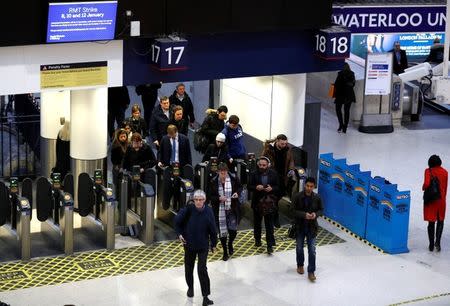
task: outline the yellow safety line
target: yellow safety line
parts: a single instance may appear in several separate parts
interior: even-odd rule
[[[412,300],[401,302],[393,304],[388,305],[390,306],[395,306],[409,304],[422,301],[429,300],[442,297],[449,296],[450,296],[450,291],[449,293],[445,293],[428,296],[419,298]]]

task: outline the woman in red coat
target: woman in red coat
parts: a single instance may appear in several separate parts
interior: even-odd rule
[[[438,253],[441,249],[440,242],[443,230],[446,205],[446,199],[448,179],[448,172],[442,166],[442,162],[439,156],[433,154],[428,161],[429,168],[425,170],[425,180],[422,189],[425,190],[430,185],[431,175],[437,178],[439,182],[440,192],[440,198],[424,205],[424,220],[429,222],[428,223],[429,250],[433,251],[435,246]],[[435,234],[435,224],[437,220],[436,235]]]

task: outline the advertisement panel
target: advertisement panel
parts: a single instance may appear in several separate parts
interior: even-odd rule
[[[367,53],[366,64],[365,87],[365,95],[389,95],[391,90],[392,68],[393,63],[392,59],[393,53]]]

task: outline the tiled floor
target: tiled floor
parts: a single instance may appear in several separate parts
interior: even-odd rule
[[[422,219],[421,187],[424,167],[430,154],[439,154],[444,162],[444,167],[450,170],[450,129],[440,129],[412,130],[398,127],[392,134],[379,135],[362,134],[351,128],[346,135],[336,133],[337,123],[331,108],[325,106],[322,113],[321,152],[332,152],[338,157],[345,157],[352,163],[360,163],[363,170],[372,170],[374,175],[381,175],[399,185],[400,190],[410,190],[412,195],[409,237],[410,253],[393,256],[382,254],[342,232],[324,220],[320,222],[323,227],[343,238],[347,242],[317,247],[317,282],[313,284],[295,272],[295,252],[291,250],[269,256],[264,254],[245,258],[234,258],[226,262],[219,261],[208,264],[212,288],[211,299],[218,305],[385,305],[407,303],[407,305],[450,305],[450,237],[448,227],[444,228],[441,253],[430,253],[427,249],[426,226]],[[0,299],[12,305],[43,305],[47,306],[68,304],[105,306],[116,305],[201,305],[199,284],[196,277],[195,296],[192,300],[186,297],[183,267],[168,269],[85,281],[55,286],[40,287],[0,293]]]

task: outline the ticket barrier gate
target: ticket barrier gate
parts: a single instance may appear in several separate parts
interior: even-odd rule
[[[83,228],[94,228],[100,233],[101,237],[99,244],[108,250],[113,250],[115,247],[115,236],[114,215],[116,203],[112,189],[104,186],[103,173],[101,169],[94,170],[94,175],[93,179],[88,173],[81,173],[78,178],[78,211],[80,216],[82,217],[81,224]]]
[[[119,221],[118,232],[124,235],[128,235],[139,238],[146,245],[151,244],[154,240],[154,222],[155,198],[156,174],[155,170],[151,169],[147,169],[145,173],[146,183],[141,181],[140,166],[133,166],[132,173],[124,172],[120,183],[120,190]]]
[[[209,184],[212,178],[215,176],[218,169],[218,162],[217,157],[211,157],[209,161],[200,163],[195,166],[195,173],[194,184],[195,188],[203,190],[207,194],[209,194]]]
[[[289,178],[287,189],[287,193],[289,198],[292,200],[293,196],[297,193],[304,191],[305,183],[308,176],[309,170],[300,167],[295,169],[294,174],[293,176]]]
[[[246,201],[250,200],[252,195],[248,191],[247,186],[249,182],[251,174],[252,173],[257,170],[256,157],[254,153],[247,153],[247,160],[239,159],[235,160],[235,168],[234,170],[238,179],[239,179],[243,187],[243,194],[241,197],[241,203],[243,199]]]
[[[36,202],[37,218],[41,223],[41,232],[45,233],[52,232],[57,232],[61,238],[60,246],[66,255],[72,255],[74,251],[74,239],[73,235],[74,231],[74,218],[73,213],[74,203],[72,194],[63,190],[61,183],[61,177],[59,173],[53,173],[50,180],[44,177],[38,178],[36,182]],[[65,180],[65,185],[70,189],[70,182],[73,182],[73,178],[71,174],[67,174]]]
[[[0,227],[5,229],[10,234],[16,237],[14,240],[15,245],[14,249],[18,257],[23,260],[29,260],[31,257],[30,224],[31,218],[31,205],[28,199],[19,195],[18,178],[11,178],[8,184],[7,183],[0,181]]]
[[[175,163],[170,166],[162,168],[162,174],[159,179],[158,185],[157,210],[161,207],[164,210],[169,211],[175,214],[191,199],[194,188],[193,184],[194,178],[194,171],[191,165],[185,165],[181,171],[178,163]]]

